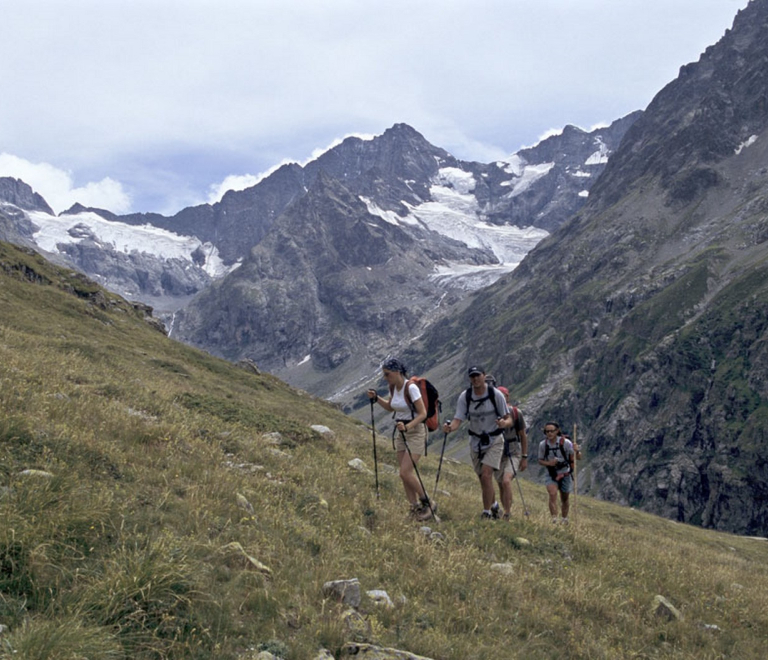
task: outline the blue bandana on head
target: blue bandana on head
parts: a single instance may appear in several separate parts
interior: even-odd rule
[[[395,358],[388,358],[382,365],[382,369],[389,371],[402,373],[403,375],[407,375],[407,370],[405,366],[400,361]]]

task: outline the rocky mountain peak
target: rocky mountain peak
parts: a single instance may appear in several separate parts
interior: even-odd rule
[[[23,210],[32,211],[42,211],[53,215],[53,211],[42,196],[37,193],[27,184],[19,179],[8,177],[0,177],[0,200],[13,205]]]
[[[627,132],[626,140],[634,146],[630,149],[624,149],[612,159],[600,181],[592,192],[593,199],[601,198],[604,206],[613,204],[621,193],[619,181],[633,180],[639,182],[646,173],[658,176],[668,193],[668,201],[690,201],[696,194],[717,184],[717,175],[711,166],[732,155],[753,136],[759,135],[768,123],[768,41],[764,37],[768,28],[768,1],[754,0],[736,15],[732,30],[728,30],[716,46],[709,47],[696,62],[681,67],[679,76],[656,95],[644,114]]]
[[[77,215],[82,213],[91,212],[96,214],[106,219],[117,221],[119,216],[107,210],[93,207],[87,207],[79,203],[75,203],[68,209],[61,213],[62,216],[69,215]]]

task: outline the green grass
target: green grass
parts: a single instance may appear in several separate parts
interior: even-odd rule
[[[0,639],[0,658],[239,658],[249,649],[267,649],[291,660],[312,658],[323,645],[339,657],[352,635],[341,622],[342,606],[322,596],[325,581],[358,577],[364,590],[386,589],[396,606],[383,610],[364,596],[360,610],[370,626],[369,642],[444,660],[515,658],[763,658],[768,629],[768,543],[691,527],[584,497],[577,496],[570,528],[550,524],[544,488],[530,482],[521,484],[531,516],[522,516],[517,489],[512,523],[484,523],[478,519],[480,497],[476,478],[468,466],[447,461],[441,470],[440,523],[431,525],[444,539],[430,540],[407,517],[399,478],[382,464],[394,462],[389,439],[377,433],[381,499],[376,498],[373,475],[350,470],[347,461],[359,456],[372,468],[371,431],[330,405],[291,388],[267,374],[257,375],[165,338],[118,298],[71,286],[73,276],[0,243],[0,622],[9,629]],[[664,595],[683,612],[683,621],[664,622],[648,612],[655,594]],[[440,454],[433,449],[420,465],[422,477],[431,490]],[[329,439],[308,428],[323,423],[336,433]],[[511,576],[491,569],[492,564],[510,564]]]

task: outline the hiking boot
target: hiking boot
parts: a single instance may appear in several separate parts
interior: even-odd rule
[[[494,502],[490,510],[492,518],[497,520],[500,516],[500,507],[498,502]]]
[[[484,510],[481,515],[481,519],[486,520],[492,520],[494,519],[492,513],[489,511]]]
[[[569,524],[569,520],[568,517],[565,517],[561,519],[561,523],[564,525],[568,525]]]
[[[425,521],[433,517],[433,513],[436,513],[437,509],[437,503],[430,499],[429,501],[429,505],[425,503],[420,506],[420,510],[416,515],[416,519],[420,521]]]
[[[416,518],[422,510],[422,507],[420,503],[412,503],[409,510],[408,515],[409,518]]]
[[[505,512],[501,517],[502,520],[505,521],[509,521],[510,519],[510,514]]]

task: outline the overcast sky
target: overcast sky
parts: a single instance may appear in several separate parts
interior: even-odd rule
[[[588,129],[646,107],[658,91],[677,76],[680,66],[697,60],[706,47],[718,41],[746,0],[1,0],[0,68],[3,99],[0,105],[0,175],[24,179],[60,213],[76,201],[118,212],[149,211],[171,215],[185,206],[216,200],[225,181],[242,186],[285,160],[304,162],[348,134],[378,135],[398,121],[411,125],[432,143],[462,159],[489,162],[536,143],[547,133],[570,123]]]

